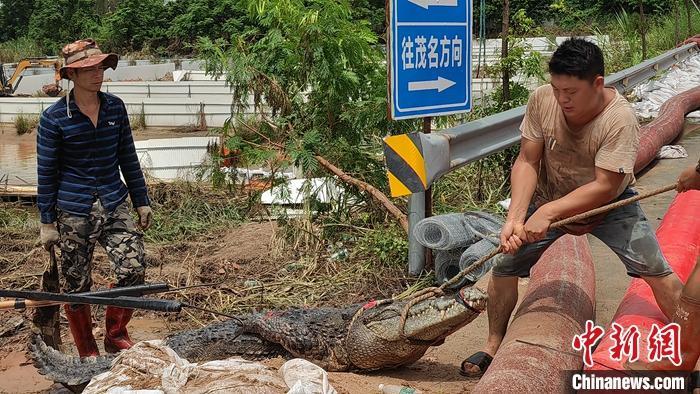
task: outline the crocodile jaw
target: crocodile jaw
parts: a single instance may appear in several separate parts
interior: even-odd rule
[[[368,309],[363,321],[366,327],[378,337],[388,341],[400,341],[404,339],[423,341],[439,341],[476,318],[486,307],[487,296],[480,289],[472,288],[464,290],[464,304],[453,297],[440,297],[422,301],[411,307],[402,332],[401,331],[401,317],[407,303],[403,302],[392,304],[388,306],[380,306],[376,310]]]
[[[464,290],[464,304],[458,301],[453,297],[441,297],[425,301],[413,306],[409,312],[404,329],[404,336],[408,338],[426,341],[440,340],[462,327],[476,318],[486,307],[487,295],[477,288],[472,288]]]

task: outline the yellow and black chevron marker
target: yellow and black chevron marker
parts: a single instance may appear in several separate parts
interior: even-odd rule
[[[420,134],[416,133],[384,137],[384,151],[390,190],[392,197],[397,197],[419,192],[424,192],[427,186],[425,160],[424,158]]]

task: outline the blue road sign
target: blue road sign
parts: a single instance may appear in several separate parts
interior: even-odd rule
[[[472,7],[471,0],[390,0],[390,88],[391,114],[393,119],[401,119],[452,114],[471,110],[471,41]]]

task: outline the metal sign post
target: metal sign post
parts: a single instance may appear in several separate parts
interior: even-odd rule
[[[389,97],[391,118],[396,120],[423,117],[423,133],[430,133],[432,117],[470,111],[472,106],[471,88],[472,8],[471,0],[389,0],[389,38],[388,42],[389,66]],[[425,193],[413,193],[409,198],[409,273],[416,276],[424,269],[426,260],[430,266],[432,258],[429,250],[418,244],[413,235],[413,229],[418,221],[431,215],[432,207],[431,191],[428,187]],[[402,168],[425,186],[425,175],[419,169],[422,158],[415,155],[415,148],[410,144],[403,144],[399,141],[389,146],[389,150],[398,146],[400,151],[391,153],[391,161],[401,163]],[[411,187],[398,181],[396,175],[389,173],[390,184],[410,193]],[[408,146],[407,151],[401,151],[401,146]]]

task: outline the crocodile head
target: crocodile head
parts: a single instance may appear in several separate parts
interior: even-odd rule
[[[402,315],[408,302],[398,302],[387,305],[379,305],[365,304],[363,313],[353,322],[349,330],[346,346],[349,358],[354,367],[365,370],[393,367],[409,364],[421,357],[430,346],[442,344],[446,337],[476,318],[486,307],[487,295],[477,288],[464,289],[461,299],[453,297],[439,297],[421,301],[412,306],[407,313],[403,330],[401,330]]]

